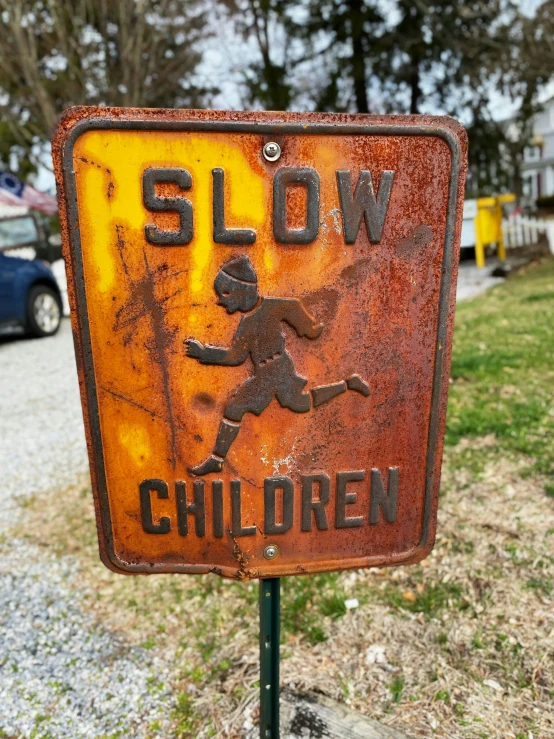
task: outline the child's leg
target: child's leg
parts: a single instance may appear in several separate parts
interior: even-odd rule
[[[345,381],[341,381],[326,385],[316,387],[312,389],[313,402],[313,406],[316,407],[343,393],[348,389],[355,391],[367,397],[370,393],[369,386],[356,373]]]
[[[345,381],[341,381],[332,384],[316,387],[311,390],[313,398],[313,406],[316,407],[347,391],[347,386]]]
[[[236,423],[223,418],[220,425],[216,440],[213,454],[208,457],[203,463],[190,469],[191,473],[197,476],[202,476],[211,473],[222,471],[223,462],[228,452],[240,429],[240,422]]]
[[[225,409],[223,419],[221,420],[213,452],[203,463],[190,469],[191,474],[202,476],[210,473],[221,472],[225,458],[240,429],[241,420],[245,413],[249,412],[259,415],[269,404],[274,396],[271,388],[264,387],[259,377],[255,376],[246,380],[233,395]]]
[[[238,434],[240,427],[240,422],[234,422],[227,419],[223,418],[220,425],[214,449],[214,454],[222,459],[226,457],[230,447]]]
[[[345,381],[349,389],[358,392],[367,398],[370,394],[370,390],[368,384],[359,377],[361,376],[354,374]]]

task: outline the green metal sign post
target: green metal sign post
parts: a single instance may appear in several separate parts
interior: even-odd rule
[[[275,578],[260,580],[259,589],[260,633],[260,739],[279,739],[279,669],[280,655],[279,651],[280,633],[280,578]]]

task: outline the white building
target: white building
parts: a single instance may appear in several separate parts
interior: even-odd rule
[[[524,159],[522,170],[524,185],[524,195],[533,200],[539,197],[554,196],[554,96],[544,103],[542,111],[537,114],[533,121],[533,132],[530,144],[524,151]]]

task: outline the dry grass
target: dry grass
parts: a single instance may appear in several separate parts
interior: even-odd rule
[[[283,583],[282,683],[298,690],[319,690],[416,737],[546,739],[554,736],[554,488],[548,477],[554,460],[552,394],[552,330],[554,270],[553,262],[460,309],[448,436],[436,548],[426,562],[413,567],[286,579]],[[127,641],[160,651],[175,670],[175,738],[242,737],[256,718],[258,666],[257,633],[257,585],[223,581],[213,577],[122,577],[105,570],[98,560],[90,492],[85,486],[28,502],[26,536],[59,553],[76,557],[76,584],[86,589],[86,601],[104,626],[120,633]],[[358,598],[361,606],[349,612],[344,609],[344,598]]]
[[[447,458],[437,546],[428,561],[413,567],[342,574],[319,584],[327,588],[327,598],[358,597],[361,606],[344,614],[322,615],[320,591],[305,602],[327,640],[317,642],[289,628],[282,649],[282,684],[301,690],[319,690],[414,736],[523,738],[554,737],[554,603],[551,596],[554,585],[554,505],[537,480],[521,478],[520,471],[530,463],[526,458],[508,461],[497,457],[491,438],[461,443],[449,456],[487,449],[492,456],[474,483],[465,469],[453,469]],[[36,499],[28,510],[27,536],[45,546],[77,557],[79,585],[87,587],[87,601],[105,627],[116,630],[130,642],[161,651],[175,667],[175,689],[181,703],[175,711],[176,737],[240,737],[256,713],[258,668],[256,586],[210,579],[173,576],[127,578],[110,573],[98,562],[89,490],[75,489],[55,499]],[[309,581],[296,579],[297,589],[309,593]],[[285,599],[284,609],[294,610],[294,600]]]

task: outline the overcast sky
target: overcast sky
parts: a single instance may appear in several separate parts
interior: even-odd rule
[[[245,59],[256,57],[256,51],[254,46],[245,42],[234,34],[231,25],[226,19],[220,6],[216,6],[217,10],[210,16],[214,27],[214,34],[208,41],[205,48],[204,59],[198,71],[199,81],[208,86],[216,86],[220,91],[213,100],[212,107],[219,109],[244,109],[244,102],[241,98],[240,83],[240,71]],[[512,116],[517,110],[517,104],[495,91],[491,91],[491,112],[496,119],[502,119]],[[45,168],[38,173],[35,184],[38,189],[54,192],[55,188],[52,172]],[[532,15],[543,0],[520,0],[520,7],[527,15]],[[554,95],[554,80],[541,95],[542,100]],[[433,114],[444,112],[428,107],[425,112]],[[383,9],[391,7],[390,0],[383,0]]]

